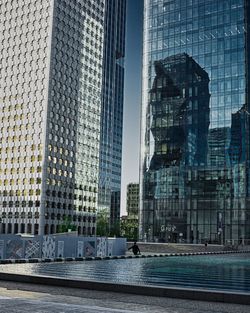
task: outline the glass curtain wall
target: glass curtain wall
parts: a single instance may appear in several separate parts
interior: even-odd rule
[[[142,99],[140,186],[140,239],[150,241],[201,243],[207,241],[212,243],[243,242],[250,237],[249,174],[249,104],[247,95],[248,85],[248,35],[249,5],[243,0],[145,0],[144,7],[143,91]]]
[[[98,200],[98,210],[108,210],[110,221],[110,231],[112,235],[119,227],[120,215],[120,201],[121,179],[122,145],[123,113],[124,74],[125,42],[126,16],[126,0],[109,0],[105,2],[105,18],[103,71],[102,94],[102,111],[101,122],[100,145],[99,187]]]

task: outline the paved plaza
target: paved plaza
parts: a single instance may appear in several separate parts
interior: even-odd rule
[[[142,296],[111,292],[103,292],[90,290],[76,289],[64,287],[54,287],[21,283],[0,281],[0,313],[76,313],[109,313],[113,312],[120,313],[183,313],[214,313],[249,313],[249,306],[245,305],[232,304],[186,300],[157,297]]]

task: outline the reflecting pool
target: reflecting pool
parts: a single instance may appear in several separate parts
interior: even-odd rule
[[[92,280],[139,285],[168,286],[174,286],[188,288],[211,289],[244,292],[250,292],[250,253],[245,254],[203,255],[197,256],[175,257],[139,258],[110,260],[54,263],[18,264],[0,266],[0,271],[3,272],[57,277],[80,280]]]

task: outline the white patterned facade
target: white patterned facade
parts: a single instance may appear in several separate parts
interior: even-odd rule
[[[48,234],[59,232],[64,227],[74,225],[80,234],[91,235],[95,233],[95,213],[97,206],[98,180],[102,69],[104,0],[89,1],[81,0],[23,0],[15,1],[1,0],[0,5],[1,28],[0,37],[0,108],[0,233],[19,233]]]

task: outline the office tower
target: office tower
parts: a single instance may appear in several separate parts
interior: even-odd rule
[[[123,101],[124,79],[125,34],[126,6],[126,0],[111,0],[106,1],[105,12],[104,52],[103,75],[102,117],[101,120],[100,168],[99,187],[98,208],[109,211],[110,221],[110,226],[115,225],[119,222],[120,216],[120,200],[121,178],[122,139],[123,117]]]
[[[227,1],[221,0],[145,0],[144,6],[143,73],[142,100],[140,183],[140,239],[151,241],[160,241],[200,243],[206,241],[214,243],[241,243],[250,238],[249,159],[249,102],[248,98],[249,80],[249,32],[250,6],[248,1],[240,0]]]
[[[1,43],[0,85],[1,161],[0,186],[1,194],[0,204],[1,222],[1,233],[15,233],[50,234],[61,231],[63,225],[67,227],[72,224],[79,234],[91,235],[95,233],[95,213],[97,206],[101,102],[104,19],[104,0],[89,1],[81,0],[54,0],[33,1],[29,0],[15,1],[2,0],[0,4],[2,30],[0,39]]]
[[[134,217],[134,219],[138,220],[139,206],[139,184],[137,183],[131,183],[127,185],[127,189],[126,202],[127,212],[128,216],[133,217]]]
[[[127,185],[126,202],[127,216],[122,216],[121,221],[121,234],[126,237],[130,240],[137,240],[138,238],[138,231],[139,223],[138,219],[139,215],[139,184],[137,183],[130,183]]]

